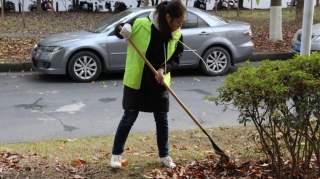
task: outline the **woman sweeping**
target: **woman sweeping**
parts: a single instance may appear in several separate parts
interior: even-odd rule
[[[128,46],[125,71],[123,82],[124,83],[123,104],[124,114],[118,126],[114,140],[110,165],[114,168],[120,168],[122,159],[121,155],[124,150],[124,146],[128,135],[140,111],[143,112],[153,112],[156,125],[157,144],[160,160],[166,167],[174,168],[175,164],[169,155],[168,134],[168,125],[169,95],[162,83],[170,84],[170,71],[176,67],[179,63],[179,59],[183,52],[183,46],[178,41],[182,41],[182,35],[180,29],[185,17],[186,10],[183,4],[177,0],[173,0],[169,2],[165,1],[161,2],[149,16],[144,18],[138,18],[131,23],[121,24],[116,27],[115,34],[120,38],[130,39],[147,58],[157,71],[156,75],[147,67],[135,49],[129,44]]]

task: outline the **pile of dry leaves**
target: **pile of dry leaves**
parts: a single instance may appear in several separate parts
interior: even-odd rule
[[[3,62],[3,63],[8,61],[12,63],[17,63],[30,62],[31,54],[32,47],[35,45],[38,39],[37,38],[11,37],[0,37],[0,63]]]
[[[81,179],[79,178],[112,177],[111,171],[107,171],[97,168],[94,164],[90,164],[81,159],[73,160],[68,163],[62,162],[57,159],[52,167],[47,160],[35,154],[31,155],[21,155],[16,153],[4,152],[0,152],[0,178],[17,176],[27,178],[35,178],[39,177],[41,178],[50,176],[66,178],[74,178]],[[209,155],[206,159],[199,161],[194,161],[188,164],[178,164],[176,168],[172,169],[162,168],[156,168],[149,172],[142,174],[143,178],[155,178],[159,179],[176,178],[186,179],[189,178],[274,178],[271,165],[269,161],[265,160],[255,161],[257,160],[251,160],[243,163],[237,164],[232,160],[226,164],[220,163],[218,158],[213,155]],[[310,166],[309,166],[315,174],[315,178],[320,177],[319,168],[315,162],[311,161]],[[283,173],[285,176],[289,176],[290,166],[290,161],[284,162]],[[303,178],[304,176],[303,170],[295,174],[297,178]],[[141,175],[132,173],[131,176],[137,176]]]
[[[23,157],[22,155],[15,153],[5,152],[1,152],[0,155],[0,174],[5,172],[9,172],[11,170],[20,170],[20,166],[18,164]]]
[[[257,161],[253,160],[239,164],[237,164],[232,160],[226,164],[221,164],[218,159],[211,155],[204,160],[198,161],[193,161],[192,163],[185,165],[179,165],[173,169],[155,169],[144,176],[147,178],[156,178],[160,179],[171,178],[180,178],[184,179],[191,178],[274,178],[271,165],[269,161],[265,160],[266,161]],[[316,178],[320,176],[319,166],[317,166],[315,162],[311,162],[309,167],[315,172]],[[289,176],[290,166],[291,162],[289,161],[284,162],[283,173],[284,176]],[[304,174],[302,170],[301,172],[296,173],[296,178],[304,178]]]
[[[8,152],[2,151],[0,154],[0,179],[5,178],[9,178],[13,177],[17,178],[21,177],[22,178],[45,178],[53,173],[53,176],[57,177],[61,177],[76,178],[76,179],[87,178],[91,175],[97,173],[96,171],[92,171],[92,169],[89,169],[86,161],[79,159],[73,160],[69,163],[62,162],[57,159],[54,163],[54,165],[50,165],[46,158],[44,158],[36,154],[28,155],[22,155],[15,153]]]
[[[268,24],[254,24],[252,25],[253,29],[252,28],[253,33],[253,37],[252,37],[255,47],[254,51],[255,50],[256,52],[267,53],[283,53],[290,52],[292,44],[291,43],[293,37],[298,28],[296,24],[288,23],[284,23],[283,26],[283,40],[281,41],[273,42],[269,40],[268,41],[269,35],[269,33],[268,28],[269,30]]]

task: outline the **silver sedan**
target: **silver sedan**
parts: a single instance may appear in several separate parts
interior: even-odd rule
[[[147,17],[154,8],[138,8],[136,9],[129,9],[118,14],[112,16],[101,23],[93,30],[68,33],[64,33],[53,35],[43,39],[33,48],[32,57],[33,69],[47,74],[67,74],[75,80],[81,82],[86,82],[94,80],[98,78],[102,72],[119,71],[123,71],[125,66],[127,40],[119,39],[113,34],[116,25],[123,22],[127,22],[139,17]],[[185,48],[180,63],[179,68],[200,68],[208,75],[221,75],[226,74],[231,66],[250,57],[253,50],[253,43],[251,40],[251,29],[249,24],[235,21],[231,22],[226,21],[218,17],[197,9],[188,8],[187,16],[182,28],[182,32],[184,41]]]

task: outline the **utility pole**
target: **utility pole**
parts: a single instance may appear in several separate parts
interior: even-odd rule
[[[303,56],[310,56],[311,46],[311,40],[312,30],[314,11],[314,0],[305,0],[304,2],[303,21],[302,30],[301,49],[300,55]]]
[[[269,33],[269,38],[272,42],[273,41],[283,40],[282,29],[282,0],[271,0],[270,10],[270,14]]]
[[[1,18],[4,19],[4,0],[0,0],[1,6]]]

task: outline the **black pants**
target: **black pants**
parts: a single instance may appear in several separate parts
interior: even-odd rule
[[[118,126],[114,141],[112,152],[113,155],[120,155],[122,154],[124,150],[124,146],[129,133],[133,125],[136,120],[139,113],[139,111],[132,111],[126,110]],[[154,118],[156,123],[156,127],[157,143],[159,153],[159,157],[164,157],[168,156],[168,121],[167,112],[154,112]]]

